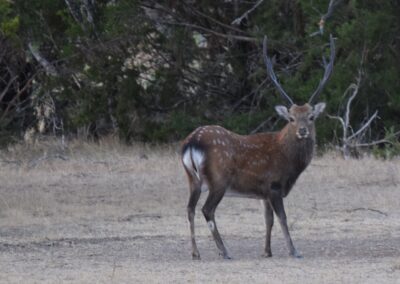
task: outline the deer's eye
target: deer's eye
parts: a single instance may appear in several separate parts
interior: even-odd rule
[[[310,115],[312,116],[309,116],[309,120],[312,121],[314,121],[315,118],[314,115]]]
[[[294,122],[295,120],[295,118],[291,116],[289,118],[290,122]]]

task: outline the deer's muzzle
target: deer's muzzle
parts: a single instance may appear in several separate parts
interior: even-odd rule
[[[301,139],[307,138],[309,136],[309,132],[307,128],[306,127],[302,127],[298,129],[297,133],[296,133],[298,138]]]

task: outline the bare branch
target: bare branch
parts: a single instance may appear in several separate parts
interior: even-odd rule
[[[18,77],[19,76],[14,76],[16,77],[11,78],[3,91],[1,92],[0,97],[0,102],[2,101],[8,90],[12,84]]]
[[[255,89],[248,94],[240,98],[240,100],[233,105],[232,109],[235,110],[241,105],[241,103],[245,101],[246,99],[254,94],[258,93],[258,92],[264,85],[267,82],[268,78],[265,78]]]
[[[349,158],[350,156],[349,148],[354,148],[371,146],[383,143],[391,143],[387,138],[370,142],[364,143],[359,143],[363,138],[362,134],[370,127],[372,122],[378,117],[378,110],[355,132],[348,136],[348,130],[352,128],[350,124],[350,119],[351,105],[358,93],[360,86],[363,72],[362,71],[362,67],[359,68],[357,79],[356,77],[356,83],[352,83],[346,90],[344,94],[345,98],[349,92],[352,91],[352,93],[348,99],[346,105],[346,109],[342,117],[338,116],[334,116],[328,115],[328,117],[334,119],[339,120],[342,126],[343,130],[343,135],[341,141],[341,150],[345,159]],[[363,62],[362,60],[361,65],[362,66]],[[393,134],[397,136],[397,133]]]
[[[47,59],[43,57],[40,53],[32,44],[33,43],[28,43],[28,47],[30,51],[34,57],[44,69],[46,72],[48,74],[52,76],[57,76],[58,74],[57,70],[55,68]]]
[[[186,5],[192,8],[192,9],[194,13],[203,17],[211,21],[212,22],[217,24],[224,28],[229,29],[235,32],[244,33],[242,34],[246,34],[248,33],[240,29],[227,24],[223,23],[212,17],[197,10],[198,9],[193,9],[193,6],[191,5]]]
[[[247,11],[241,16],[237,18],[230,23],[233,25],[240,25],[240,24],[244,18],[247,18],[249,14],[253,12],[263,1],[264,0],[259,0],[252,8]]]
[[[237,40],[251,42],[257,42],[257,39],[252,37],[242,36],[238,35],[226,34],[214,31],[210,29],[200,26],[192,24],[186,23],[180,23],[166,22],[162,22],[165,24],[171,25],[182,26],[195,29],[201,30],[207,32],[216,36],[224,38]]]
[[[328,118],[333,119],[334,119],[338,120],[341,124],[344,130],[345,128],[346,130],[346,125],[343,119],[339,116],[335,116],[327,114]]]
[[[350,110],[351,104],[354,99],[358,93],[359,87],[359,85],[352,83],[347,89],[345,92],[345,97],[346,95],[346,93],[352,89],[354,90],[352,94],[349,98],[346,106],[345,119],[344,119],[346,131],[348,129],[349,125],[350,114]]]
[[[271,117],[267,119],[262,122],[254,129],[249,133],[254,134],[256,133],[268,123],[271,122],[272,118],[273,117]]]
[[[377,117],[378,111],[376,110],[375,112],[365,124],[356,132],[347,138],[349,140],[350,140],[356,137],[362,133],[363,131],[367,129],[373,120]]]
[[[7,107],[6,108],[3,112],[1,118],[0,116],[0,121],[3,121],[7,115],[8,115],[9,111],[14,103],[26,90],[31,84],[31,83],[36,75],[36,72],[25,84],[23,88],[17,91],[17,93],[16,93],[11,101],[7,103]]]
[[[383,139],[382,139],[368,143],[358,143],[351,146],[356,147],[368,147],[376,145],[386,143],[394,145],[393,141],[388,140],[391,138],[394,138],[400,136],[400,131],[398,131],[394,133],[389,135],[389,136]]]
[[[92,5],[91,1],[87,0],[83,0],[83,5],[84,9],[86,12],[86,17],[88,22],[93,25],[94,23],[93,9],[93,5]]]
[[[363,55],[360,64],[360,68],[358,71],[358,75],[356,79],[356,83],[352,83],[346,90],[344,96],[347,96],[347,94],[350,90],[354,90],[352,94],[348,100],[346,107],[345,118],[345,128],[346,132],[349,127],[350,127],[349,123],[350,119],[350,112],[351,104],[354,99],[357,95],[360,87],[363,73],[362,68],[364,60],[364,59]],[[345,136],[346,138],[347,136],[347,132]]]
[[[86,27],[83,23],[83,21],[81,13],[79,7],[76,6],[79,4],[75,3],[71,3],[71,0],[64,0],[72,16],[76,22],[84,31],[86,31]]]
[[[380,139],[382,140],[378,140],[368,143],[363,143],[349,144],[349,147],[355,148],[360,147],[369,147],[377,145],[386,143],[391,144],[393,144],[394,143],[386,139]]]
[[[310,36],[323,35],[324,31],[324,27],[326,22],[332,15],[335,9],[341,1],[342,0],[330,0],[328,7],[328,9],[326,13],[322,15],[318,24],[319,28],[319,30],[311,34],[310,35]]]

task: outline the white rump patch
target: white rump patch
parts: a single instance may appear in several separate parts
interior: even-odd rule
[[[185,152],[182,159],[183,163],[188,170],[192,173],[196,175],[196,176],[200,181],[200,170],[202,165],[204,161],[204,154],[202,151],[189,147]]]

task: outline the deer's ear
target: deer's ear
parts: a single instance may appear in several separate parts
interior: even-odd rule
[[[276,106],[275,105],[275,109],[278,114],[282,117],[288,121],[290,120],[290,117],[288,109],[284,106],[280,105]]]
[[[313,109],[313,116],[316,118],[323,112],[326,106],[326,103],[322,102],[317,104],[316,104]]]

